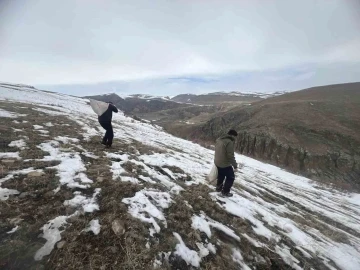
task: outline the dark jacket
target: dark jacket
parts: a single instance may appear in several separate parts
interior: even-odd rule
[[[223,168],[227,167],[232,166],[236,169],[237,165],[234,153],[234,144],[235,140],[233,136],[228,135],[224,135],[216,140],[215,151],[215,155],[214,162],[217,167]]]
[[[112,118],[112,112],[113,112],[117,113],[118,111],[118,110],[115,105],[109,104],[109,106],[107,110],[100,116],[98,118],[99,122],[111,122]]]

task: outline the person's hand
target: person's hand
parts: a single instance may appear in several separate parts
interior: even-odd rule
[[[238,168],[234,168],[234,172],[237,172],[238,170]]]

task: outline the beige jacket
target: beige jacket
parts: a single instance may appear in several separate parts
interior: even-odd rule
[[[236,169],[237,165],[234,153],[234,144],[235,138],[232,136],[228,135],[224,135],[216,140],[215,151],[215,155],[214,162],[217,167],[223,168],[227,167],[232,166]]]

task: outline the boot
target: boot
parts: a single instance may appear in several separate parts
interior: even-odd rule
[[[228,192],[227,193],[223,192],[222,191],[222,196],[225,197],[231,197],[234,195],[232,193]]]

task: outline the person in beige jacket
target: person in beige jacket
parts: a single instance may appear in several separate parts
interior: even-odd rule
[[[237,170],[237,163],[235,158],[234,149],[234,145],[236,138],[238,134],[235,130],[230,130],[226,135],[222,136],[216,140],[215,151],[215,155],[214,162],[218,170],[217,186],[216,189],[218,192],[222,192],[222,195],[229,197],[233,196],[230,190],[233,184],[235,177],[234,170]]]

